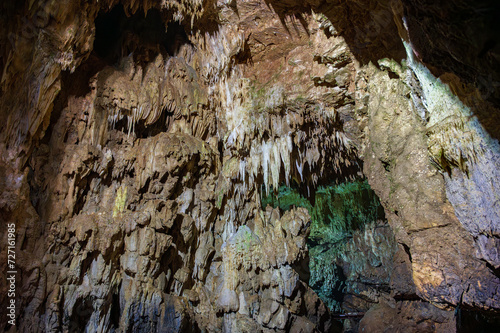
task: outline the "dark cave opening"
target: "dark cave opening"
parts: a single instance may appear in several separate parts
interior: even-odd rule
[[[455,310],[456,324],[457,333],[486,333],[493,332],[497,331],[500,326],[500,314],[496,312],[490,311],[483,311],[475,309],[472,309],[466,306],[459,305]]]
[[[107,13],[101,11],[95,20],[95,29],[94,52],[101,58],[110,64],[114,64],[120,59],[133,53],[135,62],[147,63],[156,57],[159,53],[166,54],[169,46],[166,28],[161,13],[156,9],[149,9],[145,16],[141,10],[128,18],[123,7],[120,3]]]
[[[139,10],[134,14],[128,17],[120,3],[110,11],[106,12],[101,11],[95,20],[95,29],[94,51],[97,56],[104,60],[109,64],[116,64],[119,60],[132,54],[135,62],[143,65],[155,59],[158,54],[162,54],[165,58],[169,56],[176,56],[181,46],[185,44],[190,44],[188,36],[183,26],[177,22],[170,20],[171,13],[163,11],[153,8],[148,10],[144,16],[144,10]]]
[[[122,311],[120,305],[120,299],[119,294],[116,293],[112,295],[112,296],[110,308],[110,320],[111,326],[116,328],[117,329],[119,328],[120,316]]]
[[[288,210],[295,206],[307,208],[311,217],[311,230],[307,242],[309,250],[309,270],[310,278],[306,281],[330,309],[334,313],[358,312],[360,309],[352,306],[359,290],[373,286],[382,290],[388,290],[390,265],[396,245],[392,232],[388,226],[383,208],[378,198],[366,180],[358,180],[318,187],[314,192],[314,199],[307,198],[300,190],[298,186],[288,187],[284,185],[269,195],[263,195],[261,202],[263,208],[269,205],[284,210]],[[365,234],[374,235],[390,244],[382,249],[372,249],[373,244],[363,245]],[[382,254],[382,259],[373,254],[378,251]],[[363,267],[367,271],[359,273],[359,267]],[[365,304],[366,309],[360,310],[366,311],[369,304]]]
[[[61,90],[54,102],[54,107],[46,134],[40,143],[49,144],[54,126],[60,117],[63,109],[67,107],[70,97],[83,97],[90,93],[92,88],[90,84],[91,79],[106,67],[110,66],[120,70],[122,66],[121,61],[126,57],[132,56],[135,65],[144,68],[160,54],[166,59],[177,55],[182,45],[192,45],[183,26],[171,19],[172,13],[152,8],[145,13],[140,7],[135,14],[128,16],[125,12],[123,5],[119,4],[109,11],[100,11],[95,20],[95,36],[93,49],[88,58],[73,72],[66,70],[61,73]],[[146,126],[143,121],[136,122],[134,134],[141,138],[152,136],[165,131],[171,121],[172,113],[164,111],[155,123]],[[127,133],[129,125],[126,118],[116,123],[115,128]]]
[[[72,314],[67,318],[68,322],[68,330],[71,332],[76,332],[81,331],[81,328],[86,327],[91,318],[93,311],[93,300],[89,297],[84,297],[86,298],[81,298],[77,300]]]
[[[150,125],[146,125],[143,120],[136,122],[133,126],[133,132],[136,138],[146,138],[155,136],[160,133],[166,132],[173,121],[173,113],[166,110],[164,110],[156,121]],[[116,122],[112,128],[112,129],[116,130],[121,131],[130,135],[128,132],[129,130],[129,120],[125,117]]]

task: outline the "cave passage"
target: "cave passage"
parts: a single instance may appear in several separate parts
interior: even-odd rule
[[[94,51],[97,56],[104,60],[109,64],[114,64],[120,59],[132,54],[136,62],[143,64],[152,61],[159,54],[165,56],[175,56],[181,45],[189,43],[188,37],[183,27],[177,22],[172,21],[167,17],[168,13],[163,13],[156,9],[149,9],[144,16],[144,11],[138,10],[133,16],[127,16],[122,5],[120,4],[108,12],[100,12],[95,21],[96,30],[94,44]]]
[[[353,245],[353,237],[375,229],[381,221],[386,221],[384,211],[378,198],[366,180],[355,180],[355,181],[320,187],[316,190],[311,201],[300,193],[296,187],[281,186],[275,194],[272,190],[268,196],[262,195],[262,207],[269,205],[285,210],[289,210],[294,206],[308,209],[311,219],[310,234],[307,241],[310,259],[309,263],[310,277],[308,283],[333,312],[342,313],[348,310],[343,304],[345,296],[352,288],[353,281],[348,278],[350,268],[364,266],[361,262],[353,262],[369,260],[363,256],[365,250]],[[359,250],[361,255],[353,255],[352,250]],[[391,251],[387,251],[387,255],[392,257]],[[388,281],[374,281],[383,284]]]

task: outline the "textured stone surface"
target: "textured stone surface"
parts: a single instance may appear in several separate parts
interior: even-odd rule
[[[0,127],[0,220],[16,224],[17,303],[19,308],[17,327],[10,327],[2,316],[1,328],[30,332],[61,331],[161,332],[334,331],[342,329],[307,282],[309,215],[303,207],[286,212],[261,205],[261,196],[291,183],[306,197],[312,197],[318,185],[366,177],[383,205],[388,222],[354,234],[342,259],[343,271],[352,285],[343,308],[352,311],[367,311],[358,329],[368,331],[452,331],[458,326],[452,310],[483,311],[485,318],[500,310],[498,264],[498,111],[497,98],[498,54],[491,26],[479,40],[472,39],[485,23],[481,5],[464,33],[456,32],[455,10],[447,5],[416,1],[173,1],[107,1],[37,1],[26,2],[2,1]],[[6,283],[0,282],[0,303],[6,303]],[[345,321],[345,331],[357,329],[356,323]],[[466,0],[457,6],[458,13],[469,7]],[[6,240],[6,229],[1,227],[0,237]],[[0,270],[6,271],[6,262],[0,261]]]
[[[371,138],[364,152],[367,177],[385,205],[388,218],[394,229],[399,229],[396,234],[397,240],[409,247],[412,258],[413,279],[417,287],[418,294],[437,303],[448,304],[456,304],[478,297],[483,297],[481,303],[488,307],[497,302],[498,279],[475,255],[472,236],[466,232],[455,215],[453,208],[446,198],[445,185],[442,177],[429,162],[423,128],[413,108],[412,100],[407,97],[409,88],[401,81],[390,79],[387,73],[380,72],[373,77],[370,87],[369,122],[368,128]],[[458,252],[442,252],[441,248],[454,248]],[[386,92],[384,96],[395,96],[387,98],[371,90]],[[397,142],[396,146],[390,142]],[[387,176],[380,177],[381,173]]]

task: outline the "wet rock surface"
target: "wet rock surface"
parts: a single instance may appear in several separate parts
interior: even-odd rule
[[[0,235],[4,242],[7,223],[16,223],[17,319],[15,328],[2,315],[1,326],[5,331],[38,332],[326,332],[347,331],[436,332],[468,331],[480,317],[483,330],[495,326],[500,311],[498,174],[499,158],[496,87],[485,97],[485,87],[474,80],[491,72],[491,82],[498,76],[496,49],[487,35],[474,44],[445,40],[456,23],[448,17],[438,17],[436,4],[414,1],[187,1],[42,1],[2,3],[0,126]],[[385,218],[374,218],[364,227],[350,231],[341,251],[325,252],[332,265],[323,277],[310,276],[308,237],[321,242],[304,207],[275,208],[261,205],[261,199],[286,184],[312,202],[320,185],[366,179],[384,207]],[[331,286],[342,292],[334,307],[307,284],[317,282],[325,291]],[[329,305],[337,311],[365,313],[361,320],[335,320]],[[470,37],[489,16],[479,13],[465,34]],[[6,304],[6,283],[0,282],[0,303]],[[472,50],[479,50],[485,61],[476,60]],[[8,271],[2,259],[0,269]]]

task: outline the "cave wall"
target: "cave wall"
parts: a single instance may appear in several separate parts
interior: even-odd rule
[[[296,269],[308,259],[309,213],[300,207],[287,212],[260,205],[262,196],[284,184],[296,184],[305,197],[326,181],[344,181],[366,177],[383,205],[388,223],[387,238],[395,237],[391,267],[384,275],[389,284],[369,295],[353,290],[354,297],[364,296],[371,306],[358,328],[375,331],[390,324],[404,331],[448,331],[456,329],[454,310],[461,307],[493,313],[499,311],[498,240],[498,174],[497,107],[495,93],[484,95],[484,89],[464,67],[442,65],[449,55],[463,54],[479,73],[495,70],[495,47],[489,47],[483,54],[488,57],[487,70],[467,56],[467,44],[455,44],[462,52],[452,51],[415,18],[417,5],[410,1],[352,1],[335,3],[319,1],[121,1],[124,33],[109,45],[111,53],[93,52],[99,22],[119,3],[115,1],[67,2],[3,3],[2,18],[6,24],[1,36],[2,75],[0,103],[0,212],[4,224],[16,223],[18,329],[22,331],[124,331],[325,331],[342,329]],[[141,25],[141,13],[157,17],[168,29],[150,40],[152,26]],[[441,31],[451,30],[456,22],[445,18]],[[422,44],[436,40],[424,54]],[[378,249],[363,241],[367,253]],[[435,12],[423,14],[434,23]],[[15,330],[2,319],[2,327]],[[356,308],[367,310],[366,302]],[[127,17],[139,17],[133,24]]]

